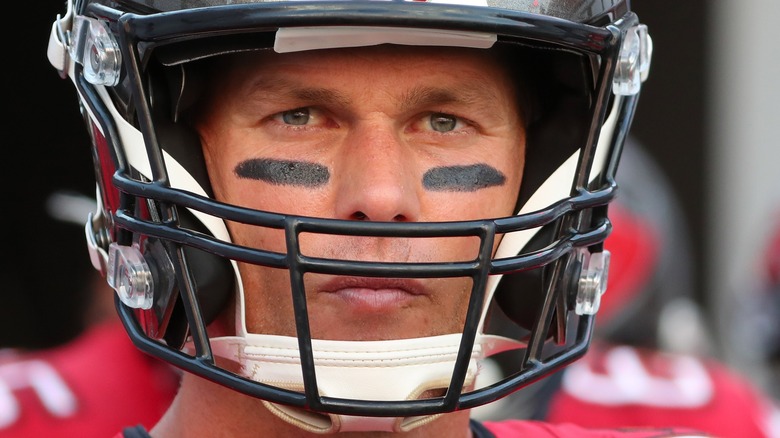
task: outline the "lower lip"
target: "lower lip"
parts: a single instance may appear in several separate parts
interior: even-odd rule
[[[375,311],[392,309],[396,309],[410,303],[416,296],[404,290],[396,289],[378,289],[356,288],[347,288],[332,292],[332,294],[340,298],[356,310],[369,311]]]

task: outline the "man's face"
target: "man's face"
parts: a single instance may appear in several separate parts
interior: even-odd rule
[[[197,123],[216,199],[230,204],[286,214],[350,220],[408,222],[460,221],[513,215],[523,167],[525,133],[510,76],[486,50],[381,46],[368,48],[312,51],[288,54],[256,53],[232,57],[212,82],[206,110]],[[345,340],[386,340],[462,332],[471,285],[471,278],[425,279],[389,279],[308,274],[304,278],[313,338]],[[352,260],[395,262],[434,262],[474,260],[480,247],[477,237],[441,238],[383,238],[304,233],[300,237],[301,252],[308,256]],[[247,327],[250,332],[295,336],[289,271],[240,263],[245,293]],[[227,223],[234,243],[286,253],[284,232],[236,223]]]

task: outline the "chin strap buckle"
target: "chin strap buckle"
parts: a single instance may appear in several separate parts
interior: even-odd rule
[[[117,42],[106,22],[97,19],[73,14],[72,0],[68,0],[66,16],[57,16],[52,26],[47,52],[47,56],[50,62],[59,72],[62,78],[67,78],[71,73],[73,63],[82,64],[84,78],[93,85],[114,86],[118,84],[121,76],[121,53]]]
[[[114,242],[109,245],[107,273],[107,279],[109,286],[115,290],[120,299],[125,305],[137,309],[150,309],[154,301],[153,296],[154,280],[151,270],[138,245],[126,246]]]
[[[576,298],[575,313],[579,315],[595,315],[600,307],[601,296],[606,292],[610,258],[610,252],[606,250],[605,251],[591,254],[586,248],[582,248],[580,255],[582,264]]]
[[[623,39],[619,54],[613,81],[613,93],[616,95],[630,96],[639,93],[642,83],[648,78],[653,48],[652,40],[648,32],[646,25],[640,24],[629,28]]]

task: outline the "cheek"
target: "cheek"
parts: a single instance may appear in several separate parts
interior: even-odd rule
[[[507,210],[507,215],[513,215],[517,213],[516,206],[521,186],[524,167],[524,157],[520,155],[514,158],[516,164],[507,169],[507,175],[506,194],[509,198],[509,210]]]
[[[523,135],[517,134],[521,139],[522,146],[511,147],[502,162],[497,164],[506,177],[505,183],[496,197],[495,203],[498,208],[497,215],[504,216],[510,216],[518,213],[515,210],[522,180],[525,165],[524,154],[525,149],[524,144],[525,140]]]
[[[330,217],[325,210],[325,206],[330,205],[325,191],[273,185],[261,182],[239,178],[233,172],[229,172],[223,182],[223,186],[228,189],[221,196],[215,192],[216,197],[224,202],[241,207],[273,213],[292,215],[320,217]],[[234,243],[244,246],[282,253],[287,252],[287,245],[284,230],[273,228],[226,221],[231,236]]]
[[[223,202],[228,202],[228,192],[226,189],[231,178],[231,173],[227,163],[230,161],[225,151],[223,139],[225,134],[224,130],[212,129],[215,123],[209,123],[198,126],[199,135],[202,147],[202,151],[210,183],[216,200]]]

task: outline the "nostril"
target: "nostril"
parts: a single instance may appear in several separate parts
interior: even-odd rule
[[[366,221],[371,220],[368,215],[367,215],[361,211],[357,211],[351,215],[351,220],[362,221]],[[407,220],[405,216],[400,214],[395,216],[392,220],[395,221],[399,222],[403,222]]]

